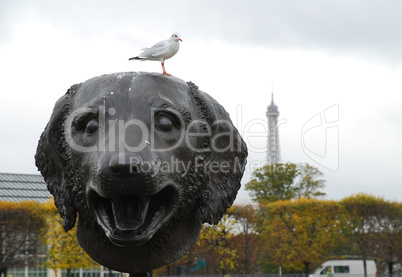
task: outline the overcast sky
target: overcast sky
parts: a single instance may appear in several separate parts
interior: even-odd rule
[[[174,32],[180,32],[183,41],[179,53],[165,63],[167,72],[186,81],[193,82],[223,105],[248,144],[249,158],[243,183],[250,181],[252,171],[262,165],[266,157],[267,120],[265,114],[273,93],[280,112],[279,130],[283,162],[308,163],[322,171],[327,182],[325,190],[328,199],[338,200],[359,192],[363,192],[402,202],[402,95],[402,1],[349,1],[283,1],[173,1],[45,1],[1,0],[0,5],[0,72],[2,88],[0,94],[0,172],[17,173],[37,173],[33,158],[39,137],[49,119],[56,100],[64,94],[71,85],[105,73],[136,71],[161,72],[160,62],[127,61],[129,57],[137,55],[140,49],[167,38]],[[243,203],[249,200],[248,192],[241,190],[236,203]]]

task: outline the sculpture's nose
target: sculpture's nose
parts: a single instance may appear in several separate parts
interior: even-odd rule
[[[139,153],[113,153],[109,156],[101,159],[96,173],[99,174],[100,182],[93,182],[92,189],[94,190],[100,195],[105,198],[119,197],[123,195],[144,195],[153,194],[159,191],[160,188],[156,182],[154,177],[158,175],[159,171],[159,164],[157,158],[156,160],[145,152]]]
[[[114,176],[123,177],[127,177],[140,174],[144,171],[148,170],[146,166],[143,162],[140,156],[134,154],[118,153],[114,153],[110,159],[108,166],[111,172]]]

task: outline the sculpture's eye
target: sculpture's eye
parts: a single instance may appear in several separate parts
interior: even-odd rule
[[[171,132],[173,128],[173,123],[172,119],[168,116],[164,115],[160,115],[156,118],[156,122],[155,123],[157,128],[162,131],[165,132]]]
[[[155,117],[155,127],[159,130],[163,132],[168,133],[172,132],[175,128],[179,129],[181,124],[180,125],[180,120],[176,114],[176,113],[168,111],[162,111],[164,112],[157,113]]]
[[[99,128],[99,124],[97,120],[94,118],[90,119],[87,123],[87,124],[85,128],[85,132],[87,135],[91,135],[96,132]]]
[[[74,117],[73,121],[73,125],[76,131],[84,133],[87,135],[91,135],[97,131],[99,129],[98,114],[97,110],[90,108],[87,109],[79,113]]]

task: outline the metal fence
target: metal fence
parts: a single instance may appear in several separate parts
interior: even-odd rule
[[[15,268],[7,270],[7,277],[67,277],[67,270],[62,270],[60,276],[60,272],[51,274],[50,271],[43,267],[27,267],[23,268]],[[275,274],[232,274],[222,275],[216,274],[218,275],[160,275],[154,277],[309,277],[309,274],[281,274],[283,275]],[[109,271],[108,269],[101,267],[102,268],[82,269],[74,270],[71,272],[73,277],[122,277],[122,273],[115,271]],[[368,274],[367,277],[402,277],[401,273],[391,275],[387,274]],[[364,274],[336,274],[332,277],[365,277]],[[324,274],[323,277],[327,277]]]
[[[42,267],[24,267],[22,268],[14,268],[8,269],[7,273],[7,277],[48,277],[48,271],[46,268]]]
[[[283,275],[275,274],[237,274],[217,275],[161,275],[156,277],[309,277],[309,274],[304,274],[300,273],[302,274],[281,274]],[[398,273],[399,274],[391,274],[393,275],[385,274],[367,274],[367,277],[402,277],[402,274]],[[365,277],[364,274],[334,274],[333,277]],[[326,275],[322,275],[322,277],[326,277]]]
[[[119,272],[109,270],[103,267],[99,268],[83,269],[80,269],[71,271],[71,276],[74,277],[121,277],[121,273]],[[67,270],[63,270],[61,273],[61,277],[66,277],[67,275]]]

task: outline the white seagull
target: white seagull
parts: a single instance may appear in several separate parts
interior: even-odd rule
[[[142,61],[147,60],[160,61],[162,66],[164,76],[165,75],[172,76],[166,72],[164,65],[164,61],[174,56],[178,51],[180,47],[180,41],[182,41],[178,33],[173,33],[169,39],[159,42],[151,47],[147,48],[141,49],[142,53],[135,57],[130,58],[129,60],[140,60]]]

